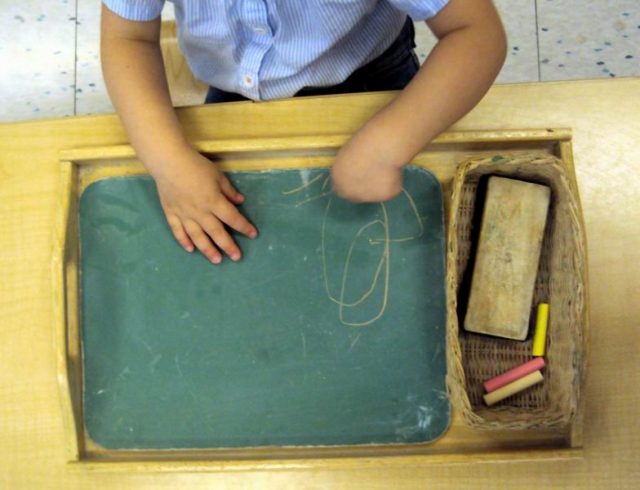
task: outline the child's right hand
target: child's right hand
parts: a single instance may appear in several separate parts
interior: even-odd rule
[[[194,150],[187,153],[180,162],[174,162],[169,168],[165,167],[162,173],[154,175],[161,203],[168,223],[175,238],[185,250],[192,252],[195,246],[214,264],[220,263],[222,259],[221,250],[236,262],[241,256],[240,250],[225,227],[225,224],[250,238],[257,236],[257,230],[235,207],[244,201],[244,197],[233,187],[228,179],[212,162]]]
[[[222,261],[221,250],[233,260],[240,260],[241,252],[225,227],[226,225],[252,238],[257,235],[256,229],[235,207],[245,200],[216,166],[189,146],[173,107],[166,78],[160,46],[161,21],[159,17],[151,21],[142,22],[126,20],[102,4],[101,17],[101,58],[105,79],[110,95],[136,153],[156,182],[161,203],[169,225],[177,241],[188,251],[194,251],[194,244],[213,264]]]

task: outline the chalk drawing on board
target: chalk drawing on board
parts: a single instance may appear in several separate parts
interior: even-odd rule
[[[327,225],[332,207],[338,199],[330,185],[331,177],[322,173],[309,180],[308,175],[303,176],[303,184],[298,187],[282,192],[283,195],[293,195],[305,191],[315,184],[322,181],[319,192],[294,204],[297,207],[322,198],[327,198],[321,228],[321,251],[323,274],[327,296],[329,300],[338,305],[338,311],[340,322],[346,326],[355,327],[362,327],[371,325],[383,316],[388,304],[391,270],[391,244],[416,240],[424,234],[424,227],[413,197],[404,187],[401,194],[405,199],[410,211],[411,220],[415,219],[418,231],[414,234],[392,238],[390,233],[388,204],[384,202],[377,203],[380,207],[381,217],[362,224],[351,240],[347,254],[342,267],[341,279],[338,286],[332,285],[328,272],[329,268],[327,254]],[[360,296],[355,299],[347,300],[351,295],[348,286],[354,251],[364,243],[371,247],[382,246],[379,258],[374,265],[374,271],[370,284]],[[368,318],[357,321],[351,321],[345,318],[345,312],[362,306],[367,299],[375,292],[380,284],[382,288],[380,305],[372,315]],[[362,241],[361,237],[376,228],[381,232],[380,236],[374,236]]]

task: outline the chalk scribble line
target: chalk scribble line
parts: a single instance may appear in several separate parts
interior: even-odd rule
[[[333,190],[325,191],[330,181],[330,176],[326,175],[319,193],[296,203],[295,207],[329,196],[324,212],[321,228],[321,251],[325,288],[328,299],[338,305],[340,322],[346,326],[359,327],[371,325],[379,319],[384,313],[388,303],[390,276],[390,244],[410,241],[421,237],[424,233],[424,226],[420,217],[415,201],[409,192],[403,188],[402,193],[406,196],[419,228],[418,234],[396,238],[390,238],[388,209],[386,203],[379,203],[382,214],[382,219],[376,219],[369,222],[360,227],[350,244],[343,268],[339,299],[331,291],[327,264],[326,243],[326,228],[329,213],[334,197]],[[358,298],[354,301],[346,302],[345,299],[353,252],[360,236],[369,228],[378,225],[382,226],[383,234],[382,238],[368,238],[368,244],[372,246],[377,245],[383,245],[383,250],[375,270],[370,287]],[[346,321],[344,313],[346,308],[355,308],[364,302],[377,288],[382,272],[384,271],[384,283],[382,297],[382,303],[377,313],[367,320],[358,322]],[[320,180],[324,174],[320,174],[297,188],[282,192],[283,195],[290,195],[301,192]]]

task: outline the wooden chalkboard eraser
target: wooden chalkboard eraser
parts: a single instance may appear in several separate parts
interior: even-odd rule
[[[472,280],[468,306],[463,327],[468,331],[523,341],[527,337],[533,293],[550,199],[550,190],[547,186],[494,176],[489,178]]]

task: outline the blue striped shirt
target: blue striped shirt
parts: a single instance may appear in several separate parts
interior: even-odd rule
[[[195,77],[207,84],[229,92],[235,92],[254,100],[263,100],[292,96],[304,87],[330,86],[342,82],[356,69],[382,54],[398,35],[408,15],[415,21],[427,19],[437,14],[449,0],[173,0],[180,46]],[[104,0],[105,5],[113,12],[129,20],[144,21],[155,19],[160,15],[165,0]]]

